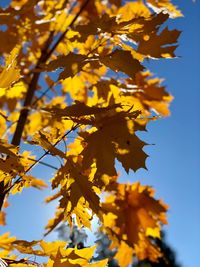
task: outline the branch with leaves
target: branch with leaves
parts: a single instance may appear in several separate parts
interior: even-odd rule
[[[138,132],[145,131],[149,122],[170,114],[169,105],[173,98],[162,84],[162,79],[155,77],[146,67],[146,60],[175,57],[175,51],[180,32],[164,27],[169,19],[183,15],[171,1],[132,1],[110,0],[106,1],[92,0],[49,1],[27,0],[20,1],[12,0],[7,8],[0,8],[0,25],[6,26],[5,31],[0,31],[1,36],[0,51],[3,64],[0,70],[0,154],[0,224],[6,224],[4,209],[10,194],[15,194],[30,186],[40,189],[48,188],[50,196],[46,199],[47,203],[57,199],[58,206],[54,217],[47,223],[45,235],[51,232],[60,224],[66,221],[71,225],[74,220],[79,228],[83,226],[90,228],[95,214],[101,222],[103,233],[109,236],[112,246],[117,248],[116,258],[122,267],[128,266],[131,260],[122,261],[124,251],[142,260],[149,258],[155,261],[162,256],[156,244],[151,242],[151,238],[160,238],[161,226],[167,223],[166,217],[167,207],[162,201],[155,199],[153,189],[138,182],[127,184],[119,183],[120,168],[115,164],[117,160],[126,172],[135,171],[141,168],[146,169],[146,159],[148,155],[144,152],[145,142],[138,137]],[[77,248],[64,249],[69,245],[58,241],[53,242],[17,240],[6,233],[0,237],[0,246],[4,265],[35,265],[23,258],[23,254],[48,257],[47,266],[56,266],[61,264],[69,266],[106,266],[108,260],[90,262],[95,248],[86,248],[81,251]],[[54,169],[55,173],[51,179],[49,189],[44,177],[35,177],[31,174],[38,164]],[[48,155],[59,160],[60,164],[57,168],[53,164],[41,161]],[[16,250],[22,254],[22,258],[16,259]],[[103,200],[104,195],[108,196]]]

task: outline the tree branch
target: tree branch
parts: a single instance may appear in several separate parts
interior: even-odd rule
[[[34,94],[37,87],[38,82],[40,75],[41,74],[37,72],[35,73],[34,73],[30,83],[28,89],[23,106],[23,107],[20,113],[19,120],[18,120],[16,129],[12,139],[12,144],[17,146],[21,143],[20,142],[24,128],[28,115],[29,110],[28,109],[29,106],[31,105]],[[46,60],[45,56],[48,50],[49,45],[50,45],[53,38],[53,32],[51,32],[44,47],[41,52],[41,55],[36,66],[36,69],[41,63],[46,62],[43,60]]]

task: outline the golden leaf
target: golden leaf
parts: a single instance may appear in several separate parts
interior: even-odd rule
[[[100,60],[100,61],[108,67],[117,72],[119,71],[123,72],[129,76],[133,78],[134,78],[136,73],[143,70],[144,68],[137,59],[134,59],[130,51],[116,50],[110,54],[106,55],[105,57],[101,57]]]
[[[85,64],[87,64],[87,61],[85,61],[87,57],[83,55],[72,53],[67,54],[69,55],[64,56],[60,56],[56,59],[50,62],[48,65],[44,66],[44,68],[46,71],[50,71],[55,70],[59,68],[65,68],[63,72],[60,74],[59,79],[64,79],[68,77],[72,77],[78,73],[82,69]]]
[[[132,118],[125,118],[128,117],[128,113],[122,111],[117,113],[113,116],[108,117],[103,117],[102,121],[98,125],[98,130],[91,133],[86,133],[88,132],[78,134],[83,138],[87,145],[80,154],[83,155],[83,159],[82,164],[84,169],[88,169],[95,161],[97,170],[96,173],[97,177],[106,174],[110,176],[116,176],[116,171],[114,165],[115,159],[118,159],[122,164],[122,165],[127,172],[131,169],[135,171],[140,168],[145,168],[145,160],[147,156],[145,152],[141,149],[144,147],[145,143],[138,138],[134,133],[137,128],[137,126],[134,130],[134,124],[128,127],[128,122]],[[139,115],[139,111],[133,112],[133,120]]]
[[[17,157],[18,149],[17,147],[11,144],[8,144],[6,140],[0,139],[0,153],[2,153],[10,156],[15,158]]]
[[[56,108],[50,108],[52,109],[45,108],[44,110],[51,113],[55,117],[78,117],[87,115],[91,115],[101,113],[105,113],[105,112],[115,108],[120,107],[120,104],[117,104],[109,106],[104,108],[104,107],[102,108],[94,106],[91,107],[84,104],[84,103],[77,101],[74,102],[76,103],[63,109]]]
[[[175,57],[175,56],[174,52],[177,47],[177,45],[175,45],[180,34],[180,31],[174,30],[168,30],[166,27],[158,36],[155,32],[148,36],[150,37],[147,39],[140,40],[137,52],[146,55],[150,57],[157,58],[167,57],[171,58]]]
[[[48,151],[53,155],[57,155],[61,157],[62,158],[66,158],[66,157],[65,153],[60,150],[50,143],[47,137],[46,136],[44,131],[40,131],[39,133],[34,135],[33,140],[31,143],[35,144],[35,143],[40,145],[42,147]]]
[[[89,262],[94,252],[95,247],[92,247],[88,248],[84,248],[80,250],[76,249],[77,248],[73,249],[69,248],[64,251],[59,249],[56,255],[57,256],[51,256],[51,260],[54,262],[49,261],[47,265],[48,267],[52,266],[53,267],[78,267],[87,267],[91,266],[96,267],[106,267],[107,265],[107,259],[95,263],[91,263],[91,265]],[[50,264],[54,263],[53,264],[53,265]]]
[[[149,9],[147,8],[143,2],[139,1],[134,1],[136,2],[128,2],[123,5],[123,6],[119,8],[118,13],[120,16],[120,21],[122,21],[127,20],[125,21],[132,20],[133,18],[144,17],[149,17],[150,13]]]
[[[130,266],[128,265],[131,264],[133,260],[133,256],[134,252],[133,248],[129,246],[124,242],[123,241],[120,243],[120,247],[119,245],[118,250],[114,257],[118,262],[119,266],[124,267]]]
[[[183,15],[180,10],[178,10],[176,6],[173,4],[172,4],[170,0],[158,0],[160,1],[156,0],[147,0],[148,5],[156,12],[158,13],[163,12],[167,12],[170,16],[170,17],[174,18],[178,17],[183,16]]]
[[[163,203],[153,198],[153,190],[149,187],[143,187],[138,183],[131,185],[118,184],[115,192],[115,196],[113,200],[108,199],[108,201],[101,205],[103,209],[106,214],[104,217],[109,216],[110,220],[106,220],[107,224],[104,226],[111,229],[113,233],[115,233],[119,240],[123,240],[129,245],[133,247],[139,242],[140,238],[140,234],[145,235],[148,228],[154,229],[159,227],[161,223],[165,223],[162,218],[162,214],[166,212],[167,208]],[[116,215],[111,221],[110,213]]]
[[[12,249],[13,245],[13,242],[17,239],[14,237],[10,237],[10,233],[8,232],[5,233],[0,236],[0,248],[8,250]]]
[[[20,76],[20,71],[18,67],[16,66],[17,64],[16,57],[18,56],[20,48],[19,46],[16,46],[11,52],[9,56],[6,59],[6,65],[2,72],[0,74],[0,88],[6,88],[10,86],[11,86],[11,84],[19,80]]]
[[[20,180],[22,181],[20,181],[14,185],[11,191],[12,194],[15,194],[20,192],[25,188],[31,187],[31,186],[41,190],[48,187],[48,186],[43,180],[39,179],[36,178],[30,175],[23,175],[22,179]]]

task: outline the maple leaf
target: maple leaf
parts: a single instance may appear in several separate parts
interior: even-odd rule
[[[114,165],[116,158],[122,163],[122,165],[127,172],[131,169],[135,171],[140,168],[145,168],[145,160],[147,156],[145,152],[142,149],[145,143],[136,136],[134,132],[138,128],[134,129],[134,124],[129,129],[128,123],[126,117],[127,113],[122,112],[118,112],[113,116],[109,117],[105,117],[102,123],[98,125],[98,130],[91,133],[79,133],[80,136],[83,137],[87,145],[80,154],[83,155],[83,159],[82,163],[83,169],[88,169],[95,161],[97,170],[95,175],[100,177],[104,174],[111,176],[116,176],[116,171]],[[139,115],[136,111],[135,118]]]
[[[84,197],[87,202],[88,202],[91,209],[92,209],[97,215],[99,211],[99,198],[96,194],[93,189],[93,184],[89,181],[87,177],[77,170],[81,168],[76,164],[74,164],[68,157],[68,160],[64,168],[65,168],[65,173],[69,175],[68,179],[69,179],[70,184],[68,189],[68,187],[66,189],[70,190],[70,198],[72,205],[72,210],[77,204],[77,203],[81,197]],[[70,181],[70,180],[74,180],[75,181]]]
[[[166,205],[157,200],[153,199],[153,190],[149,187],[143,187],[138,183],[131,185],[118,184],[115,194],[112,198],[108,198],[108,202],[102,203],[102,208],[107,215],[105,215],[105,219],[107,223],[107,227],[111,229],[113,233],[114,233],[118,236],[120,240],[123,239],[128,245],[133,246],[139,242],[140,238],[140,233],[145,235],[148,228],[154,229],[158,227],[160,223],[166,223],[162,216],[165,211],[166,213]],[[114,214],[116,216],[111,219],[110,214]],[[106,216],[109,216],[107,221]]]
[[[109,260],[103,260],[96,263],[91,263],[90,265],[89,261],[91,258],[94,252],[95,247],[89,247],[91,248],[86,248],[80,249],[82,250],[68,248],[67,250],[63,251],[58,250],[57,255],[50,258],[53,262],[53,267],[60,267],[64,266],[71,267],[77,267],[81,266],[86,267],[92,266],[97,267],[106,267],[107,265],[107,261]],[[51,266],[51,262],[49,261],[47,265],[47,266]]]
[[[12,189],[11,192],[13,194],[19,193],[20,192],[25,188],[31,187],[31,186],[41,190],[48,187],[46,183],[43,180],[39,179],[36,178],[30,175],[23,175],[22,180],[15,184]]]
[[[119,9],[120,16],[113,16],[111,18],[108,14],[104,14],[100,17],[98,17],[88,23],[89,24],[83,25],[77,25],[75,28],[75,32],[76,30],[79,34],[78,38],[81,42],[86,40],[88,36],[93,35],[99,35],[104,33],[108,33],[112,35],[112,36],[116,35],[125,34],[129,32],[129,26],[135,23],[135,19],[127,19],[127,18],[121,21],[118,20],[121,19],[121,13]]]
[[[11,84],[19,80],[20,76],[20,71],[18,67],[17,68],[17,63],[16,59],[18,55],[20,48],[21,47],[17,46],[11,51],[10,55],[6,58],[6,65],[2,72],[0,74],[0,88],[6,88],[10,86],[11,86]]]
[[[42,67],[47,71],[51,71],[55,70],[59,68],[64,68],[64,71],[60,74],[59,79],[64,79],[68,77],[72,77],[78,73],[83,67],[86,63],[87,65],[87,60],[86,62],[87,57],[83,55],[72,53],[67,54],[69,55],[63,56],[58,56],[56,60],[51,61],[48,65],[44,66],[40,66]],[[41,70],[43,70],[42,68]]]
[[[130,265],[128,264],[131,264],[133,260],[133,256],[134,252],[133,248],[129,246],[124,242],[122,241],[119,246],[118,249],[118,250],[114,257],[118,262],[119,266],[121,266],[126,267]]]
[[[138,260],[142,261],[148,258],[150,261],[154,262],[158,261],[159,258],[163,257],[163,256],[159,248],[149,239],[145,236],[140,236],[140,238],[139,243],[135,245],[135,252],[137,256]]]
[[[17,157],[8,157],[5,159],[0,159],[0,181],[4,181],[5,184],[9,183],[12,178],[16,177],[16,175],[21,174],[23,173],[25,168],[24,167],[22,163],[21,163],[19,158]]]
[[[137,59],[134,59],[130,51],[127,51],[119,50],[118,49],[113,52],[109,54],[104,57],[100,57],[100,61],[108,67],[117,72],[119,71],[123,72],[129,76],[133,78],[134,78],[136,73],[143,70],[144,68]]]
[[[170,17],[174,18],[178,17],[183,16],[183,15],[180,10],[178,10],[176,6],[173,4],[172,4],[170,0],[163,0],[159,1],[155,0],[147,0],[148,7],[149,5],[154,11],[158,13],[162,11],[165,12],[167,12],[170,16]]]
[[[17,157],[18,149],[17,147],[11,144],[9,144],[5,141],[7,140],[0,139],[0,153],[2,153],[10,156],[15,158]]]
[[[94,190],[94,186],[92,182],[88,180],[88,177],[81,173],[81,166],[77,163],[75,164],[70,156],[69,156],[65,165],[61,167],[55,176],[52,180],[52,185],[53,189],[61,185],[60,194],[57,196],[62,198],[59,200],[60,204],[58,210],[58,214],[56,215],[55,220],[51,221],[47,226],[48,232],[52,230],[63,218],[64,215],[71,225],[71,221],[70,216],[75,213],[76,218],[80,225],[82,224],[85,226],[90,228],[90,221],[92,216],[87,212],[86,208],[90,208],[95,214],[100,214],[100,200],[98,196]]]
[[[152,110],[157,113],[161,114],[163,116],[168,116],[170,113],[169,109],[169,105],[173,98],[170,94],[165,91],[165,87],[161,84],[163,80],[156,77],[153,77],[153,74],[148,71],[144,71],[146,72],[140,72],[136,74],[135,81],[133,81],[129,79],[124,83],[119,86],[123,88],[123,93],[121,93],[121,101],[125,102],[129,102],[130,101],[136,105],[136,100],[145,114],[147,114]],[[125,100],[122,100],[122,96],[123,98]],[[117,96],[114,97],[117,98]]]
[[[177,45],[171,45],[177,43],[177,40],[180,34],[180,31],[174,30],[169,30],[166,28],[158,35],[155,33],[150,35],[146,35],[143,40],[140,41],[138,47],[137,52],[148,56],[157,58],[164,57],[175,57],[174,51],[177,47]]]
[[[91,107],[81,102],[77,101],[74,102],[76,103],[63,109],[57,108],[57,107],[49,109],[48,108],[44,108],[44,110],[50,112],[55,117],[78,117],[87,115],[91,115],[101,113],[103,113],[112,109],[114,109],[122,106],[119,104],[117,104],[106,107],[102,107],[91,106]]]
[[[18,239],[13,242],[13,247],[21,253],[28,254],[33,254],[38,255],[36,254],[40,255],[40,250],[38,249],[36,249],[33,247],[38,246],[39,242],[40,241],[35,240],[31,241],[21,240]]]
[[[34,135],[33,140],[30,142],[28,143],[33,144],[38,144],[42,147],[48,151],[53,155],[57,155],[61,157],[62,158],[66,158],[66,157],[65,153],[60,150],[53,145],[52,145],[48,139],[45,134],[45,132],[40,131],[39,133]]]
[[[5,233],[0,236],[0,248],[8,250],[12,249],[13,243],[16,239],[15,237],[10,237],[10,233],[8,232]]]
[[[122,6],[119,8],[118,13],[120,17],[119,16],[120,21],[127,21],[135,18],[142,17],[148,17],[150,16],[150,12],[148,8],[143,2],[139,1],[134,1],[136,2],[127,2]]]

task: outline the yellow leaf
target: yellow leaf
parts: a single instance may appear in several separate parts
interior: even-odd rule
[[[10,156],[15,158],[19,157],[17,155],[18,151],[18,148],[15,146],[11,144],[8,144],[6,140],[0,139],[0,153],[2,153]]]
[[[70,93],[71,97],[75,100],[77,100],[81,102],[85,102],[87,98],[87,90],[85,86],[84,81],[82,77],[83,76],[76,76],[72,77],[69,77],[62,82],[63,88],[63,92],[66,93]]]
[[[15,263],[9,264],[10,267],[34,267],[35,265],[36,264],[24,263],[17,263],[19,262]]]
[[[138,138],[134,133],[136,129],[133,123],[130,129],[128,125],[127,121],[132,119],[125,118],[128,117],[128,113],[121,111],[123,112],[118,112],[113,116],[108,117],[105,116],[99,124],[97,130],[91,133],[80,133],[79,135],[83,138],[87,145],[82,152],[83,158],[82,165],[83,163],[83,168],[88,169],[95,161],[97,170],[96,173],[97,178],[104,174],[111,176],[116,176],[116,171],[114,165],[115,159],[118,159],[122,164],[124,168],[127,172],[131,169],[135,171],[140,168],[145,168],[145,161],[147,156],[142,149],[144,147],[145,143]],[[137,110],[133,115],[133,120],[140,114]]]
[[[108,67],[117,72],[119,71],[123,72],[129,76],[133,78],[134,78],[136,73],[143,70],[144,68],[140,63],[138,60],[134,59],[130,51],[116,50],[110,54],[109,54],[104,57],[102,57],[101,56],[100,61]]]
[[[12,249],[13,245],[13,242],[17,239],[14,237],[9,237],[10,233],[8,232],[5,233],[0,236],[0,248],[8,250]]]
[[[168,54],[169,56],[167,57],[171,58],[175,57],[175,56],[174,52],[177,47],[176,43],[178,38],[180,34],[180,31],[174,30],[168,30],[166,27],[160,34],[152,33],[150,34],[148,39],[146,39],[140,40],[137,52],[149,56],[147,57],[160,58],[164,57],[166,58]]]
[[[128,246],[125,242],[122,241],[119,246],[118,249],[118,250],[114,257],[118,262],[119,266],[124,267],[130,266],[128,265],[131,264],[133,260],[134,251],[132,247]]]
[[[84,104],[84,103],[77,101],[74,102],[76,103],[63,109],[56,108],[50,108],[52,109],[45,108],[44,110],[53,114],[53,116],[58,117],[78,117],[87,115],[91,115],[101,113],[103,113],[112,109],[114,109],[121,106],[119,105],[121,104],[117,104],[109,106],[105,108],[102,108],[94,106],[91,107]]]
[[[48,151],[53,155],[57,155],[61,157],[62,158],[66,158],[66,157],[65,153],[60,150],[50,143],[46,136],[44,131],[40,131],[39,133],[34,135],[32,143],[35,144],[35,143],[38,144]]]
[[[156,12],[158,13],[163,12],[167,12],[170,16],[170,17],[174,18],[178,17],[183,16],[183,15],[180,10],[178,10],[176,6],[173,4],[172,4],[170,0],[147,0],[148,5]]]
[[[40,242],[40,246],[44,252],[44,254],[45,256],[56,255],[59,248],[60,249],[64,249],[66,246],[67,245],[65,241],[61,241],[47,242],[43,240],[41,241]]]
[[[156,228],[147,228],[146,231],[146,236],[150,236],[154,238],[159,238],[160,239],[161,238],[160,234],[160,230],[157,226]]]
[[[2,72],[0,74],[0,88],[6,88],[10,86],[11,86],[11,84],[19,80],[20,78],[20,71],[18,67],[16,66],[17,64],[16,57],[18,56],[20,48],[19,46],[16,46],[11,52],[9,56],[7,57],[6,61],[6,65]]]
[[[108,265],[108,259],[106,259],[93,263],[85,265],[85,267],[93,266],[94,267],[107,267]]]
[[[29,254],[41,255],[41,251],[37,249],[34,249],[34,246],[36,246],[36,248],[39,242],[34,240],[34,241],[19,240],[15,240],[13,243],[15,249],[19,251],[20,253]]]
[[[165,222],[162,219],[162,214],[166,212],[167,209],[165,205],[161,202],[153,198],[153,190],[149,187],[143,187],[138,183],[131,185],[118,184],[115,188],[111,188],[111,191],[115,189],[115,200],[110,202],[110,199],[102,205],[103,210],[107,215],[104,216],[105,219],[107,216],[114,221],[107,223],[109,223],[108,227],[112,226],[111,231],[115,233],[119,240],[124,239],[128,245],[134,247],[134,245],[139,243],[140,239],[140,235],[145,235],[148,228],[155,229],[160,229],[160,224]],[[116,217],[110,217],[110,213],[116,215]]]
[[[22,98],[24,94],[22,93],[25,93],[27,90],[26,85],[21,81],[16,83],[13,86],[8,89],[7,88],[6,95],[7,97],[12,99],[13,98]]]
[[[150,15],[150,11],[149,10],[142,1],[136,1],[134,2],[130,2],[124,3],[126,4],[119,8],[118,13],[120,17],[120,21],[126,21],[130,20],[134,18],[143,17],[148,17]]]
[[[83,66],[88,63],[85,61],[87,57],[79,54],[71,53],[71,51],[68,55],[64,56],[58,56],[56,60],[51,61],[48,65],[44,66],[44,69],[47,71],[51,71],[60,68],[65,68],[64,71],[60,74],[59,79],[64,79],[71,76],[72,77],[78,73],[83,67]]]
[[[95,251],[96,247],[94,246],[86,248],[82,249],[76,249],[75,247],[75,254],[82,258],[90,260],[88,259],[91,259]]]

